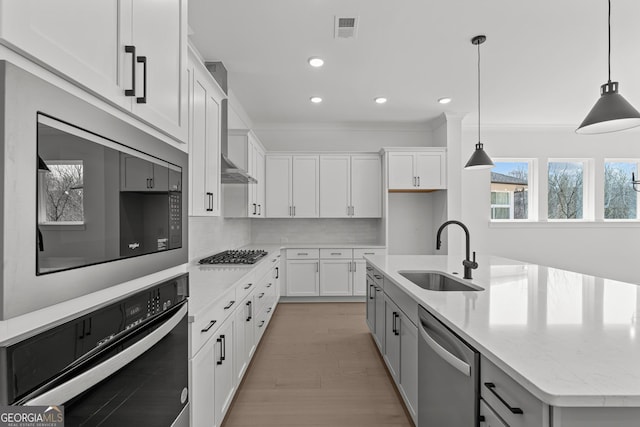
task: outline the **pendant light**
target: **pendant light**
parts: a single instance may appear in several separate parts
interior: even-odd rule
[[[595,134],[613,132],[640,126],[640,114],[623,96],[618,93],[619,83],[611,81],[611,0],[608,0],[608,81],[601,86],[601,95],[599,99],[576,131],[579,134]]]
[[[478,142],[475,146],[475,150],[466,164],[464,168],[467,169],[486,169],[494,167],[493,162],[483,149],[483,145],[480,141],[480,111],[481,113],[480,104],[480,45],[486,41],[486,36],[482,35],[479,35],[472,38],[471,42],[478,47]]]

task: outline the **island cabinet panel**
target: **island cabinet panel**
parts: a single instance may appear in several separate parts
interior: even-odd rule
[[[514,380],[485,357],[481,355],[481,376],[480,391],[482,399],[511,427],[540,427],[549,425],[549,406],[538,399],[520,385]]]

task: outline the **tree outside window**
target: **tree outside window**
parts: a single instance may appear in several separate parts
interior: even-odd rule
[[[548,164],[548,219],[583,219],[583,197],[584,166],[582,162],[550,162]]]
[[[631,173],[638,175],[637,162],[605,162],[604,173],[604,219],[637,219],[637,204],[638,198],[637,194],[633,189],[631,181]]]
[[[50,171],[48,172],[40,172],[40,187],[41,191],[40,204],[40,208],[41,212],[40,217],[42,223],[71,223],[84,222],[83,173],[83,161],[45,161]]]

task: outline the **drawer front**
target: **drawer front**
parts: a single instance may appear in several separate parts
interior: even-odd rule
[[[286,249],[286,256],[288,260],[295,259],[319,259],[319,249]]]
[[[481,399],[480,402],[480,414],[481,418],[480,427],[510,427],[505,423],[504,423],[494,411]]]
[[[361,259],[365,257],[363,256],[370,256],[385,255],[386,253],[386,249],[382,248],[378,248],[374,249],[353,249],[353,258],[356,259]]]
[[[539,427],[548,421],[548,406],[539,400],[486,358],[481,356],[481,396],[505,423],[512,427]]]
[[[275,302],[273,305],[265,306],[263,310],[259,311],[256,317],[255,329],[256,335],[256,342],[259,342],[270,321],[273,314],[273,310],[275,309]]]
[[[232,287],[218,301],[205,312],[199,316],[191,325],[191,354],[195,355],[205,342],[212,337],[220,326],[229,315],[234,312],[238,302],[236,296],[236,288]]]
[[[353,259],[353,249],[320,249],[320,259]]]
[[[236,295],[238,302],[242,301],[257,287],[255,275],[251,274],[236,285]]]
[[[375,285],[376,285],[381,288],[383,288],[383,282],[384,282],[382,273],[379,271],[374,267],[373,267],[369,264],[368,263],[366,267],[367,271],[367,275],[370,276]]]
[[[418,325],[418,304],[408,295],[392,282],[386,278],[384,278],[384,291],[388,296],[390,298],[415,326]]]

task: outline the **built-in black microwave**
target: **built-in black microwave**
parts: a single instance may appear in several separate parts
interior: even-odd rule
[[[182,167],[155,157],[43,113],[38,113],[37,137],[37,252],[36,275],[44,274],[163,251],[182,248]]]
[[[188,261],[188,159],[185,143],[162,136],[160,130],[142,126],[126,112],[96,101],[95,97],[45,73],[34,74],[6,60],[0,62],[0,186],[0,218],[3,228],[0,238],[0,254],[4,261],[0,273],[0,319],[5,320],[113,286],[137,280],[142,284],[180,273]]]

